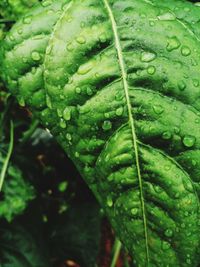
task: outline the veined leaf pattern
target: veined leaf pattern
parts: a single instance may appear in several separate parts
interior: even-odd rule
[[[133,257],[135,266],[197,266],[199,262],[199,235],[200,155],[200,83],[199,79],[200,43],[199,21],[200,7],[187,1],[172,0],[168,1],[148,0],[68,0],[52,1],[46,0],[14,26],[4,43],[4,57],[2,67],[3,76],[13,94],[17,96],[21,104],[29,106],[41,119],[44,125],[49,128],[63,148],[72,159],[105,210],[116,232]]]

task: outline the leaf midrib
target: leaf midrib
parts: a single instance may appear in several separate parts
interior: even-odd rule
[[[147,265],[149,262],[149,254],[148,241],[147,224],[147,220],[145,210],[145,205],[144,200],[143,189],[141,173],[139,157],[139,153],[138,149],[136,132],[135,127],[134,120],[132,112],[132,107],[130,99],[128,82],[127,81],[127,74],[123,57],[121,43],[120,45],[120,40],[117,29],[117,25],[111,8],[107,0],[103,0],[106,9],[108,13],[109,18],[111,22],[113,32],[115,41],[115,47],[117,52],[119,63],[120,68],[122,76],[121,76],[123,84],[126,99],[128,111],[129,124],[131,129],[133,146],[134,148],[136,162],[137,172],[139,183],[140,193],[140,197],[142,209],[142,213],[144,226],[144,230],[145,242],[146,251]]]

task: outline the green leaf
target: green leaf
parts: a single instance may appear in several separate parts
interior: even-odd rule
[[[0,218],[4,218],[8,221],[12,221],[16,216],[17,215],[21,214],[25,209],[30,201],[31,200],[35,197],[34,189],[33,188],[29,183],[25,181],[21,171],[15,166],[11,164],[10,164],[8,168],[2,190],[2,196],[0,202]],[[4,159],[0,152],[0,169],[1,169]]]
[[[9,226],[8,225],[0,227],[0,266],[3,267],[44,267],[51,266],[46,258],[46,253],[44,247],[40,247],[41,244],[37,242],[36,236],[34,236],[23,227],[20,225],[13,224]]]
[[[17,23],[8,35],[4,43],[3,77],[11,91],[18,99],[21,104],[29,106],[56,138],[66,152],[71,158],[105,210],[117,234],[122,242],[129,250],[136,266],[197,266],[199,262],[200,232],[199,226],[200,164],[200,92],[199,69],[200,60],[199,7],[187,1],[129,0],[80,0],[70,1],[54,1],[48,5],[39,5]]]

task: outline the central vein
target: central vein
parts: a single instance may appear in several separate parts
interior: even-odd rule
[[[113,13],[109,4],[107,0],[103,0],[104,3],[109,15],[111,22],[115,40],[115,46],[117,51],[120,68],[121,69],[123,85],[125,93],[128,110],[129,123],[131,128],[132,136],[132,140],[135,153],[137,172],[139,182],[140,194],[142,210],[143,221],[144,225],[144,232],[146,245],[146,249],[147,265],[149,261],[148,236],[147,229],[147,221],[145,211],[145,206],[143,193],[143,189],[141,173],[139,159],[139,154],[138,150],[137,139],[132,111],[132,107],[129,94],[129,86],[127,80],[127,74],[125,66],[125,63],[123,58],[119,35],[118,36],[117,26]]]

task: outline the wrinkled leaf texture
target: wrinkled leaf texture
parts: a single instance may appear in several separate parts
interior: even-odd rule
[[[39,0],[1,0],[0,5],[0,16],[7,20],[15,20],[21,16],[23,14],[24,14],[29,11],[29,9],[39,2]]]
[[[11,91],[18,99],[21,104],[29,106],[40,118],[43,123],[52,133],[73,161],[105,210],[116,232],[133,257],[135,266],[199,266],[199,228],[200,162],[200,88],[199,84],[200,42],[200,7],[190,2],[181,0],[73,0],[60,0],[58,1],[45,1],[15,25],[4,42],[2,71],[3,77]]]

